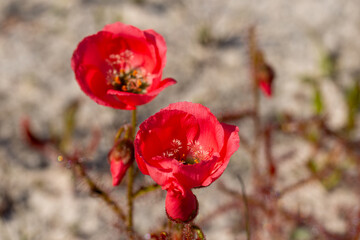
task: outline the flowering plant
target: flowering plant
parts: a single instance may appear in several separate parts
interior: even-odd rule
[[[238,127],[219,122],[209,109],[199,104],[187,102],[178,102],[170,105],[146,120],[141,125],[134,142],[135,148],[135,155],[138,166],[142,173],[151,176],[155,182],[162,186],[162,188],[168,191],[166,198],[166,212],[171,219],[185,222],[190,221],[196,216],[197,208],[197,201],[195,195],[191,192],[191,188],[205,187],[209,185],[218,178],[224,171],[232,154],[238,149],[239,145]]]
[[[165,88],[177,82],[173,79],[167,78],[161,81],[163,69],[166,63],[166,44],[164,38],[153,30],[141,30],[133,26],[118,22],[107,25],[99,33],[84,38],[79,44],[73,54],[71,62],[72,69],[74,70],[76,79],[82,90],[91,98],[99,104],[114,108],[130,110],[136,109],[136,106],[146,104],[154,98]]]
[[[85,93],[98,103],[115,108],[132,110],[131,124],[125,124],[118,128],[113,144],[107,144],[108,156],[113,186],[119,185],[125,176],[126,186],[109,190],[105,184],[111,178],[106,176],[96,181],[103,173],[92,174],[94,163],[88,162],[100,145],[100,130],[93,128],[90,144],[80,145],[74,141],[76,120],[76,114],[80,105],[78,100],[72,102],[65,108],[62,132],[52,128],[47,137],[35,134],[27,117],[22,122],[22,133],[30,145],[51,159],[55,157],[60,164],[71,170],[91,194],[102,200],[116,216],[112,225],[122,234],[120,238],[164,240],[206,240],[203,228],[216,227],[216,239],[244,239],[244,232],[247,240],[254,239],[360,239],[360,215],[358,194],[343,191],[343,186],[359,193],[360,169],[359,141],[356,137],[360,102],[360,83],[355,76],[351,87],[338,86],[347,102],[347,120],[341,128],[335,128],[330,122],[320,82],[337,80],[336,61],[330,53],[322,60],[325,65],[322,74],[304,76],[304,81],[312,87],[314,115],[300,118],[287,112],[271,112],[264,120],[261,105],[265,99],[261,99],[260,89],[267,98],[274,95],[275,71],[266,60],[264,52],[258,47],[254,27],[249,27],[248,46],[249,67],[252,87],[252,103],[246,102],[228,112],[220,113],[216,118],[205,106],[188,102],[173,103],[147,119],[141,124],[137,134],[137,106],[151,100],[164,88],[176,82],[171,79],[160,80],[165,62],[166,47],[164,39],[152,30],[142,31],[132,26],[114,22],[96,34],[85,38],[78,46],[72,58],[72,66],[78,82]],[[317,219],[319,212],[304,213],[295,206],[306,202],[296,198],[309,188],[311,184],[323,193],[327,192],[331,195],[339,190],[341,195],[350,196],[352,204],[347,200],[339,207],[344,223],[342,232],[328,228],[327,224]],[[218,184],[219,199],[209,205],[211,210],[195,222],[195,218],[202,202],[198,200],[191,189],[208,186],[223,174],[230,158],[239,147],[239,134],[242,141],[243,156],[237,164],[242,164],[247,158],[251,164],[251,173],[246,176],[249,181],[244,181],[240,172],[235,169],[229,174],[239,181],[237,186],[228,187],[226,183]],[[167,191],[165,202],[166,212],[171,221],[154,221],[145,216],[150,208],[135,215],[135,203],[137,199],[161,188]],[[23,209],[15,206],[16,203],[23,203],[22,193],[19,198],[0,187],[0,220],[14,226],[12,212]],[[285,160],[300,170],[298,176],[287,178],[289,166],[281,166]],[[231,211],[231,218],[222,222],[222,231],[214,219]],[[151,230],[145,234],[135,221],[140,219],[143,213],[142,224],[151,225]],[[244,128],[246,134],[242,135],[236,126],[225,124],[218,121],[234,121]],[[149,184],[143,180],[139,171],[152,177],[156,183]],[[70,229],[69,236],[77,237],[85,229]],[[278,145],[283,138],[290,148],[284,152]],[[99,232],[100,239],[106,238],[104,224],[98,224],[103,230]],[[304,147],[312,149],[308,153],[297,155]],[[211,41],[219,46],[224,43],[213,37]],[[295,137],[297,144],[289,144],[289,136]],[[56,179],[53,175],[46,174],[46,181]],[[232,198],[223,203],[221,194]],[[30,184],[26,184],[24,193],[27,197]],[[123,196],[113,195],[114,190],[120,191]],[[48,185],[38,191],[47,193]],[[68,228],[68,222],[65,218],[63,229]],[[36,202],[36,196],[29,199],[31,203]],[[95,157],[105,160],[102,153]],[[17,228],[13,231],[28,235]],[[5,165],[4,174],[8,168],[13,163]],[[5,236],[12,236],[11,232],[5,231]],[[71,190],[78,191],[84,188],[76,187]],[[35,214],[42,209],[35,206]],[[85,236],[93,234],[93,228],[90,233],[84,232]],[[53,238],[41,232],[48,240]],[[49,197],[53,198],[55,192],[51,191]],[[62,190],[55,184],[55,191]],[[104,209],[96,209],[96,215]],[[212,192],[205,200],[214,196]],[[302,164],[297,164],[300,156]],[[70,217],[71,225],[75,223]]]

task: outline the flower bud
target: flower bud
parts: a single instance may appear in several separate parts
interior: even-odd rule
[[[198,202],[196,196],[190,191],[192,190],[186,190],[182,193],[179,191],[173,190],[169,190],[167,193],[165,203],[166,212],[169,218],[174,221],[179,222],[184,222],[184,223],[192,221],[197,215],[198,213]]]
[[[272,96],[272,85],[275,75],[274,71],[273,71],[272,67],[265,63],[264,65],[257,70],[256,76],[258,84],[265,96],[270,97]]]
[[[120,139],[115,143],[113,147],[110,151],[108,155],[108,159],[110,164],[110,168],[112,176],[113,182],[113,186],[115,186],[119,185],[125,174],[127,170],[131,165],[134,160],[134,148],[133,144],[130,140],[126,139]]]

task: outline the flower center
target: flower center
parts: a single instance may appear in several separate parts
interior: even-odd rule
[[[109,70],[107,78],[108,84],[112,86],[116,90],[126,92],[141,94],[145,93],[149,85],[146,74],[145,70],[141,68],[137,67],[132,67],[130,61],[133,57],[133,53],[127,50],[120,54],[113,54],[109,56],[108,63],[113,68]]]
[[[206,150],[196,141],[195,142],[191,141],[186,144],[182,143],[179,139],[173,139],[171,143],[171,147],[162,153],[164,157],[173,158],[182,163],[185,165],[191,165],[199,163],[205,160],[209,160],[211,156],[211,152],[210,152]]]

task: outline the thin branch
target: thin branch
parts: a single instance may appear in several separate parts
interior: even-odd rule
[[[319,179],[315,176],[310,176],[310,177],[303,179],[296,183],[286,187],[277,194],[279,195],[277,195],[279,199],[290,192],[294,191],[307,184],[313,181]]]
[[[248,117],[253,117],[254,113],[254,110],[252,109],[245,109],[235,112],[236,111],[226,112],[218,117],[218,120],[221,122],[225,122],[237,120],[241,120]]]
[[[94,182],[85,170],[85,168],[81,162],[79,162],[77,158],[76,158],[71,159],[71,160],[78,171],[79,175],[84,179],[90,190],[93,194],[101,198],[117,215],[121,220],[125,222],[126,221],[126,217],[119,205],[103,190]]]
[[[238,178],[241,185],[241,189],[242,195],[243,200],[245,209],[245,226],[247,237],[248,240],[252,239],[251,238],[250,220],[249,207],[248,200],[246,194],[245,184],[244,184],[243,180],[240,175],[237,175]]]
[[[151,185],[142,187],[135,192],[133,193],[133,197],[134,199],[149,192],[156,190],[160,188],[161,188],[161,186],[157,184],[153,184]]]

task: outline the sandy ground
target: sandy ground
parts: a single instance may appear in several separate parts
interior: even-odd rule
[[[74,190],[85,188],[82,184],[75,185],[72,174],[53,159],[46,159],[28,147],[21,136],[19,124],[22,117],[29,116],[36,131],[43,136],[48,135],[49,125],[56,130],[61,130],[63,109],[74,99],[81,99],[75,136],[78,146],[89,141],[91,129],[96,126],[102,133],[100,147],[91,162],[93,176],[124,205],[123,187],[113,190],[106,159],[116,128],[130,119],[130,114],[97,105],[83,94],[75,81],[70,65],[70,59],[73,51],[81,39],[100,30],[105,24],[120,21],[145,29],[154,29],[165,37],[168,46],[167,63],[163,77],[174,77],[179,83],[163,91],[155,100],[145,106],[139,107],[139,123],[169,103],[185,100],[203,103],[216,113],[237,108],[245,108],[251,104],[249,77],[247,66],[246,35],[249,25],[256,24],[259,42],[277,73],[275,85],[275,98],[269,99],[261,98],[263,117],[268,118],[281,111],[286,111],[300,117],[309,116],[312,112],[309,106],[310,90],[299,78],[305,73],[315,73],[319,71],[318,61],[320,49],[339,52],[339,61],[341,70],[340,83],[346,85],[350,77],[359,70],[360,58],[360,9],[358,0],[303,0],[294,2],[286,0],[262,1],[216,0],[145,0],[143,4],[137,4],[135,0],[114,1],[89,0],[63,1],[25,0],[1,0],[0,8],[0,201],[12,200],[13,206],[8,214],[0,220],[0,239],[119,239],[112,213],[99,200]],[[289,196],[288,207],[302,205],[303,211],[315,211],[318,219],[325,222],[327,228],[340,232],[345,229],[338,215],[336,206],[343,203],[353,207],[357,200],[351,192],[341,189],[328,193],[319,184],[311,184],[307,189]],[[159,191],[136,202],[135,224],[143,234],[158,227],[166,217],[164,213],[164,193]],[[310,152],[302,142],[291,141],[288,145],[275,148],[275,154],[282,154],[289,148],[298,148],[298,153],[293,163],[282,167],[282,184],[294,182],[307,174],[299,168]],[[335,129],[344,125],[344,104],[333,84],[325,81],[321,86],[328,100],[326,109]],[[208,239],[242,239],[244,233],[233,231],[241,216],[228,216],[227,221],[215,222],[204,230]],[[229,168],[220,179],[230,186],[239,188],[234,175],[240,173],[247,177],[250,166],[249,158],[240,151],[233,157]],[[227,196],[217,194],[216,185],[196,191],[200,204],[199,220],[206,212],[229,200]],[[209,31],[215,42],[207,46],[200,45],[199,40],[202,31]],[[247,131],[244,125],[242,131]]]

